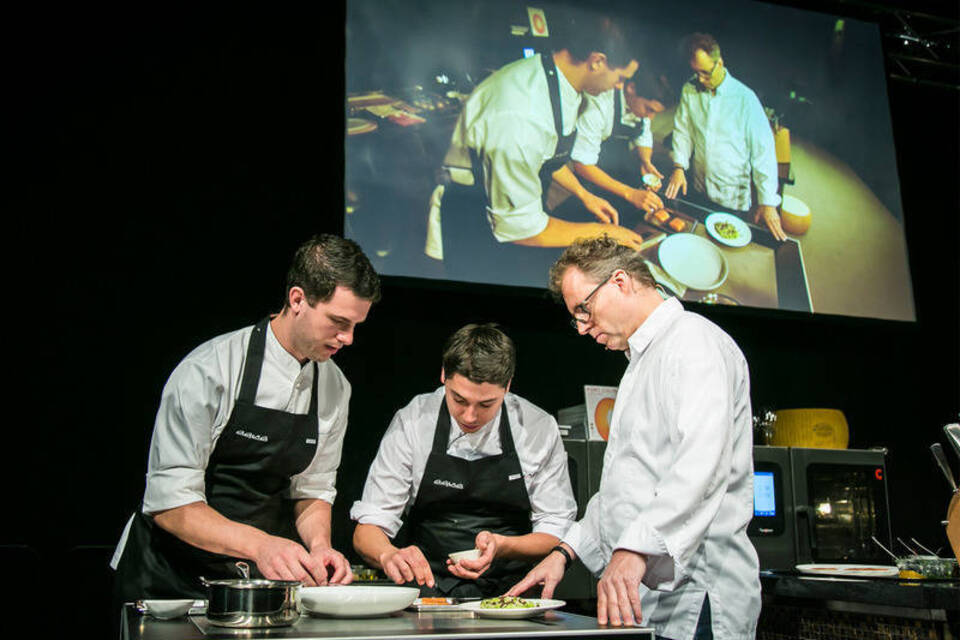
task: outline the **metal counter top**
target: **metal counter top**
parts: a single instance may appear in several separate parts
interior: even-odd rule
[[[295,638],[299,639],[334,638],[345,640],[368,640],[384,638],[425,639],[454,638],[458,640],[504,638],[601,638],[616,636],[654,638],[654,630],[649,628],[600,626],[595,618],[559,611],[550,611],[539,617],[524,619],[491,619],[458,612],[420,613],[405,611],[385,617],[371,618],[326,618],[303,615],[292,626],[260,629],[230,629],[211,625],[202,614],[171,620],[160,620],[141,614],[131,605],[125,605],[121,613],[121,637],[130,640],[189,640],[242,638],[247,639]]]

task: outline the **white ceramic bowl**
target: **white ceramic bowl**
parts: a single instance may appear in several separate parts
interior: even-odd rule
[[[346,586],[301,587],[299,591],[299,601],[303,610],[311,614],[339,617],[369,617],[384,616],[405,609],[419,596],[419,588],[396,586]]]
[[[448,557],[455,563],[461,560],[478,560],[481,554],[480,550],[475,548],[475,549],[461,551],[448,554]]]
[[[142,601],[147,613],[152,616],[159,619],[171,619],[185,616],[193,606],[195,601],[192,599],[149,599]]]

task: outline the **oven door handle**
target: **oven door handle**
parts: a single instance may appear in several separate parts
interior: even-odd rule
[[[813,521],[812,508],[807,505],[797,505],[795,508],[795,513],[798,518],[803,517],[807,524],[808,542],[811,550],[817,550],[817,545],[816,538],[814,534],[814,525]]]

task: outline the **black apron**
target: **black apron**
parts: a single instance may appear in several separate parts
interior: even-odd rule
[[[240,390],[235,406],[212,452],[205,474],[205,492],[208,505],[228,519],[255,527],[267,533],[301,542],[295,528],[294,501],[285,498],[291,477],[308,468],[316,452],[318,429],[318,369],[314,362],[314,382],[308,414],[300,415],[254,405],[263,362],[268,318],[256,325],[249,340]],[[207,593],[198,578],[239,578],[235,563],[239,559],[208,552],[188,544],[157,526],[150,517],[137,510],[117,569],[115,597],[122,603],[142,598],[205,598]],[[262,577],[251,562],[251,577]]]
[[[419,547],[429,561],[439,593],[461,597],[487,597],[500,595],[523,577],[532,565],[522,561],[495,560],[478,580],[465,580],[454,576],[445,568],[448,553],[474,548],[476,535],[485,530],[508,536],[520,536],[531,532],[531,508],[521,467],[512,436],[506,406],[502,406],[499,427],[501,454],[470,461],[446,454],[452,424],[445,397],[441,403],[431,452],[426,465],[415,502],[408,515],[410,542]]]
[[[640,167],[636,150],[630,148],[630,143],[644,132],[645,122],[641,119],[638,125],[633,126],[622,123],[622,89],[614,89],[613,123],[610,136],[601,143],[598,166],[610,175],[635,188],[640,186]]]
[[[492,234],[487,212],[489,201],[486,193],[482,161],[472,148],[470,152],[474,184],[469,186],[451,182],[445,185],[441,208],[441,230],[445,273],[449,279],[477,282],[511,284],[543,288],[547,285],[549,268],[562,252],[562,248],[527,247],[509,242],[500,243]],[[576,129],[568,136],[563,136],[562,106],[556,69],[551,55],[542,54],[541,61],[548,85],[557,143],[553,156],[541,166],[539,173],[542,189],[542,199],[545,201],[552,174],[568,162],[576,137]]]

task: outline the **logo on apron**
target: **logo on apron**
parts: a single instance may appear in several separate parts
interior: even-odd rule
[[[255,440],[261,442],[268,442],[269,440],[268,436],[264,435],[256,434],[246,431],[238,430],[234,433],[237,435],[248,439]]]
[[[462,483],[457,483],[446,480],[440,479],[439,478],[434,480],[433,484],[436,485],[454,489],[462,490],[464,487]]]

